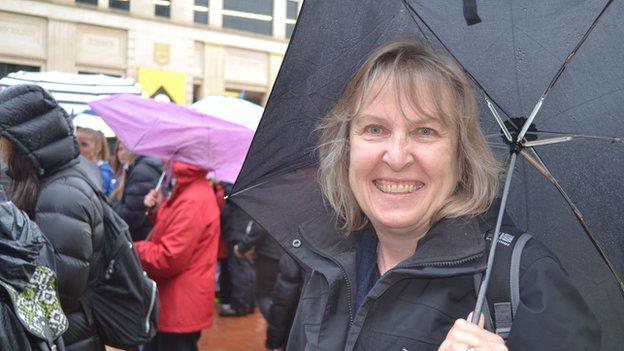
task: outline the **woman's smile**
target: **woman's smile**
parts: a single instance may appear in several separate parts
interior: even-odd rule
[[[397,195],[410,194],[415,192],[423,188],[425,184],[419,181],[396,181],[384,179],[378,179],[373,181],[374,186],[383,193]]]

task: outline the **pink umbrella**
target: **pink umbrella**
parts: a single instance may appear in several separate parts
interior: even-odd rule
[[[215,172],[215,178],[231,183],[235,182],[255,133],[248,128],[210,116],[198,112],[175,104],[156,101],[131,95],[118,95],[88,103],[94,111],[113,129],[117,136],[133,153],[187,163]]]

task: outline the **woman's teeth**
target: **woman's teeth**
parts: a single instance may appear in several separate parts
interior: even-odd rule
[[[403,194],[415,192],[425,185],[421,183],[415,184],[383,184],[378,182],[374,182],[375,186],[381,191],[385,193],[396,194]]]

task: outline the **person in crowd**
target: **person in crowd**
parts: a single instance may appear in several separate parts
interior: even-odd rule
[[[219,315],[229,317],[243,316],[253,312],[255,305],[255,297],[256,275],[252,255],[250,252],[245,255],[234,255],[234,246],[243,239],[247,231],[253,227],[253,221],[241,208],[237,206],[231,201],[227,201],[221,214],[222,232],[222,238],[227,243],[229,255],[226,260],[224,265],[225,269],[221,269],[227,274],[222,278],[227,280],[224,285],[227,289],[226,299],[220,305]]]
[[[253,262],[255,269],[256,284],[255,285],[255,292],[256,302],[264,318],[268,320],[269,312],[272,302],[272,292],[276,281],[279,268],[279,261],[284,252],[277,242],[258,224],[246,216],[250,219],[245,229],[244,235],[238,243],[233,246],[233,252],[236,257],[240,259],[249,254],[253,251]]]
[[[109,148],[105,138],[102,132],[90,128],[78,127],[76,133],[80,146],[80,152],[83,157],[97,165],[99,167],[102,177],[102,190],[105,195],[109,196],[113,189],[113,170],[109,162]]]
[[[151,189],[155,188],[162,173],[162,162],[155,158],[135,155],[128,150],[119,140],[115,149],[115,154],[112,163],[114,174],[118,175],[115,188],[110,197],[112,201],[113,208],[128,225],[131,236],[133,241],[145,240],[152,229],[152,224],[147,218],[146,213],[147,209],[144,204],[144,199]]]
[[[209,327],[212,323],[213,308],[215,293],[217,253],[220,230],[220,213],[212,185],[206,178],[207,170],[174,161],[172,168],[175,184],[169,197],[165,199],[160,190],[151,190],[146,196],[144,202],[146,207],[156,209],[154,228],[149,240],[136,242],[134,246],[137,252],[143,267],[149,276],[157,282],[160,298],[160,317],[157,336],[145,346],[144,351],[178,351],[197,350],[197,345],[202,329]]]
[[[80,300],[87,292],[87,284],[101,268],[98,259],[104,242],[103,209],[100,200],[85,179],[85,172],[79,159],[79,148],[69,116],[57,103],[51,95],[39,86],[31,85],[16,85],[0,92],[0,153],[3,160],[8,166],[7,174],[12,178],[11,200],[34,220],[55,248],[57,261],[58,288],[62,307],[69,321],[69,327],[63,336],[68,351],[78,351],[104,350],[104,346],[84,312]]]
[[[272,294],[272,301],[267,320],[267,326],[265,347],[270,350],[281,350],[286,349],[288,336],[295,314],[303,284],[304,273],[293,259],[289,255],[283,254],[279,261],[279,270]]]
[[[490,207],[498,192],[500,168],[489,149],[479,125],[476,101],[466,75],[454,61],[435,52],[416,39],[405,39],[383,45],[368,56],[347,84],[342,96],[320,125],[319,158],[319,180],[323,194],[334,213],[334,217],[324,214],[313,217],[288,239],[284,239],[290,253],[306,271],[305,283],[287,345],[288,350],[320,349],[327,350],[472,350],[487,351],[520,350],[599,350],[600,326],[554,255],[536,239],[530,240],[524,248],[520,269],[520,299],[508,340],[469,321],[476,302],[475,274],[483,273],[487,259],[485,233],[479,223],[480,216]]]

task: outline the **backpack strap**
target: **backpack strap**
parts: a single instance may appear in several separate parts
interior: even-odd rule
[[[523,233],[517,240],[512,253],[510,271],[510,289],[512,312],[512,316],[515,316],[520,299],[520,265],[522,253],[524,248],[526,244],[532,237],[529,233]]]
[[[526,244],[532,237],[530,234],[525,233],[515,236],[501,231],[500,235],[494,263],[492,270],[490,282],[486,296],[486,303],[484,307],[483,312],[486,317],[486,326],[489,330],[493,331],[504,339],[508,338],[513,322],[514,317],[520,300],[520,289],[519,285],[520,267],[522,252]],[[475,285],[477,293],[481,280],[481,274],[475,275]],[[488,250],[491,243],[491,235],[488,239]],[[490,321],[490,325],[488,328],[488,321]]]

